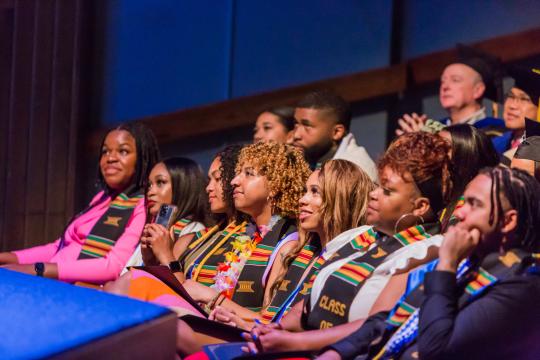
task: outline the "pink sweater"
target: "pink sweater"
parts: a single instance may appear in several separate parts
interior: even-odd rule
[[[127,223],[124,233],[118,238],[114,246],[105,257],[101,258],[78,260],[83,243],[95,224],[107,210],[112,199],[110,197],[82,215],[70,224],[66,230],[64,247],[57,252],[60,239],[46,245],[34,247],[14,252],[20,264],[30,264],[38,262],[57,263],[59,280],[70,282],[81,281],[95,283],[104,283],[117,278],[138,244],[145,222],[145,212],[144,199],[140,200]],[[101,198],[103,191],[94,196],[93,202]]]

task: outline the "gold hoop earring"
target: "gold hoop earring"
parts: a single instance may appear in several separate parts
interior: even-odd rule
[[[407,214],[403,214],[396,222],[394,228],[394,234],[396,234],[400,231],[398,231],[398,227],[401,221],[405,219],[410,216],[412,216],[418,219],[420,219],[420,224],[424,224],[424,220],[422,216],[416,215],[412,213],[405,213]],[[415,225],[411,225],[406,227],[407,228],[418,225],[418,222],[416,222]]]

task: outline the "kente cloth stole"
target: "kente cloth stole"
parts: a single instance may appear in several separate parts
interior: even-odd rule
[[[296,302],[309,295],[314,281],[320,269],[327,261],[323,256],[324,250],[319,254],[315,256],[311,254],[311,261],[307,261],[309,249],[301,249],[305,252],[305,256],[301,252],[291,265],[289,272],[296,263],[296,269],[292,269],[293,273],[291,276],[299,280],[289,279],[287,274],[275,295],[275,298],[263,313],[263,320],[276,322],[280,320],[290,309]],[[365,249],[375,241],[378,235],[371,227],[369,230],[358,235],[343,249],[336,251],[328,261],[331,263],[334,259],[339,259],[343,257],[338,253],[341,251],[348,254],[352,251],[356,252]],[[312,261],[314,262],[300,285],[299,283],[304,271]],[[296,271],[301,268],[302,272]]]
[[[298,255],[294,258],[268,306],[262,311],[261,315],[264,322],[270,323],[279,312],[284,312],[282,316],[294,305],[295,299],[298,294],[302,295],[306,294],[311,286],[310,283],[311,276],[322,264],[320,262],[317,268],[315,267],[320,254],[320,247],[309,244],[305,244]]]
[[[296,223],[295,219],[281,218],[262,239],[256,247],[242,269],[232,295],[232,300],[242,306],[256,312],[260,311],[263,304],[265,288],[266,284],[262,284],[262,279],[268,265],[269,260],[275,248],[281,239],[294,232],[297,231]],[[275,261],[281,261],[279,258]]]
[[[364,239],[364,249],[369,248],[364,254],[342,265],[328,277],[313,309],[309,311],[310,307],[305,308],[306,312],[305,324],[312,329],[326,328],[349,322],[349,315],[353,301],[365,282],[371,275],[376,268],[384,262],[388,255],[403,247],[425,239],[438,232],[438,223],[414,226],[392,236],[375,236],[373,231],[369,234],[369,238]],[[366,245],[375,238],[375,246]]]
[[[110,204],[107,210],[96,223],[85,240],[78,258],[79,260],[84,259],[98,258],[105,257],[114,246],[119,237],[124,233],[127,224],[136,206],[144,197],[142,189],[131,193],[119,193]]]
[[[419,309],[425,297],[423,283],[423,279],[426,273],[434,270],[438,261],[434,261],[421,272],[420,277],[414,280],[416,285],[411,287],[407,284],[407,292],[402,299],[396,305],[387,318],[387,328],[383,337],[385,341],[381,342],[384,346],[374,358],[379,359],[391,359],[396,357],[407,347],[414,342],[418,334]],[[463,290],[458,302],[459,308],[462,308],[500,280],[518,273],[522,268],[523,260],[532,256],[520,250],[510,250],[504,256],[494,253],[487,256],[480,266],[475,266],[467,259],[461,262],[457,270],[456,276],[458,283]]]
[[[325,267],[333,263],[356,253],[364,251],[369,248],[369,246],[376,242],[383,237],[380,233],[376,232],[372,226],[368,230],[356,236],[354,239],[343,246],[336,252],[332,256],[332,257],[325,262]]]
[[[217,267],[219,263],[223,261],[224,255],[226,253],[232,249],[231,243],[239,236],[246,235],[247,223],[245,222],[239,225],[233,222],[224,229],[214,242],[209,250],[200,254],[186,274],[187,277],[200,283],[207,286],[213,285],[215,281],[214,278],[217,273]]]
[[[186,226],[192,222],[192,220],[184,218],[182,218],[172,225],[170,231],[173,235],[175,240],[179,238],[182,231]]]
[[[216,225],[209,229],[207,228],[200,231],[194,233],[194,237],[191,241],[187,248],[180,256],[178,260],[184,270],[184,274],[188,279],[191,275],[194,268],[194,263],[199,257],[203,253],[206,246],[210,246],[217,238],[219,227],[219,225]]]
[[[254,254],[257,260],[261,255],[260,251],[256,254],[258,245],[263,241],[261,234],[257,229],[250,238],[248,235],[238,238],[231,244],[233,249],[225,254],[225,261],[218,264],[217,273],[214,279],[215,283],[210,287],[222,294],[228,299],[232,299],[235,289],[237,283],[241,273],[247,262],[252,256]]]

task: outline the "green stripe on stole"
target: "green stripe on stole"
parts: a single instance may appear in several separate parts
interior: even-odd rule
[[[90,234],[87,236],[87,240],[88,239],[103,243],[111,246],[115,244],[115,241],[107,238],[96,235]]]
[[[108,208],[95,224],[87,236],[79,254],[78,259],[93,258],[105,257],[115,244],[118,239],[123,235],[128,222],[132,215],[134,210],[143,197],[142,193],[142,189],[137,189],[133,186],[124,193],[118,194],[110,203]],[[91,242],[97,242],[106,245],[105,248],[95,247]],[[130,202],[130,206],[120,206],[114,202]]]

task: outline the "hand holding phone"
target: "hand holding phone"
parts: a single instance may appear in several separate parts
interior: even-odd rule
[[[154,217],[153,223],[159,224],[168,229],[171,227],[178,211],[177,207],[175,205],[163,204],[162,204],[159,209],[158,213],[155,218]]]

